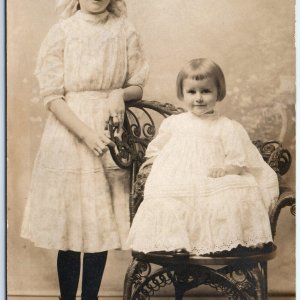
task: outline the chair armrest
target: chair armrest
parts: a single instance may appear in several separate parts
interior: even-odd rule
[[[274,239],[276,233],[276,229],[279,216],[280,213],[283,208],[287,206],[290,206],[290,210],[293,215],[297,214],[296,213],[296,199],[294,191],[284,183],[281,183],[280,186],[279,191],[280,189],[280,194],[278,199],[272,208],[270,214],[270,221],[273,239]]]

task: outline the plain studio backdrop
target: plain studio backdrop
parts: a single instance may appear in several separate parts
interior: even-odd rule
[[[295,21],[295,0],[127,0],[128,15],[141,36],[148,61],[150,65],[150,75],[144,91],[144,99],[169,102],[179,106],[183,104],[176,99],[175,84],[178,71],[185,62],[195,57],[210,57],[222,67],[227,81],[227,96],[218,109],[224,114],[241,122],[249,133],[252,139],[281,140],[292,153],[294,160],[295,136],[295,43],[294,39]],[[33,163],[38,147],[47,114],[38,97],[38,84],[33,74],[40,44],[51,26],[58,21],[54,0],[8,0],[7,5],[7,56],[8,60],[7,79],[8,86],[7,95],[8,112],[7,116],[8,134],[8,233],[7,252],[8,258],[8,295],[58,295],[58,285],[56,271],[56,251],[36,248],[29,242],[20,238],[20,229]],[[295,218],[286,210],[281,214],[275,241],[278,247],[278,256],[269,263],[269,292],[277,294],[293,294],[295,290]],[[124,276],[130,260],[130,252],[110,251],[101,295],[121,295]],[[295,183],[294,162],[286,179],[293,188]]]

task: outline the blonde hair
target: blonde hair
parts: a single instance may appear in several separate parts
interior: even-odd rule
[[[62,12],[60,14],[62,18],[67,18],[75,14],[80,8],[79,0],[56,0],[56,9]],[[110,2],[107,8],[107,10],[113,14],[118,17],[124,16],[128,15],[127,14],[126,4],[124,0],[110,0]]]
[[[177,89],[177,96],[181,101],[183,98],[183,81],[188,78],[196,80],[202,80],[208,78],[212,78],[216,85],[218,92],[218,96],[217,101],[222,101],[226,94],[226,87],[225,78],[223,72],[220,67],[216,63],[209,59],[205,58],[197,58],[199,59],[194,59],[188,62],[180,71],[177,77],[176,85]]]

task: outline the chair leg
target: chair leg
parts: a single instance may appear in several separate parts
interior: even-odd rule
[[[135,259],[134,258],[132,262],[130,265],[127,270],[125,277],[124,283],[123,294],[123,300],[131,300],[133,283],[134,281],[134,276],[137,271],[138,263],[139,262]]]
[[[268,296],[267,279],[267,262],[260,262],[262,263],[257,263],[251,272],[255,281],[256,300],[268,300]]]
[[[261,263],[262,272],[264,283],[263,290],[265,299],[264,297],[264,299],[268,300],[268,278],[267,265],[267,261]]]
[[[182,300],[184,295],[184,291],[183,290],[179,288],[175,288],[175,300]]]

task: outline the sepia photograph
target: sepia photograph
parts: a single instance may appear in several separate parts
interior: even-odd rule
[[[11,300],[147,300],[177,299],[296,300],[296,48],[295,44],[296,0],[8,0],[6,4],[6,192],[6,299]]]

